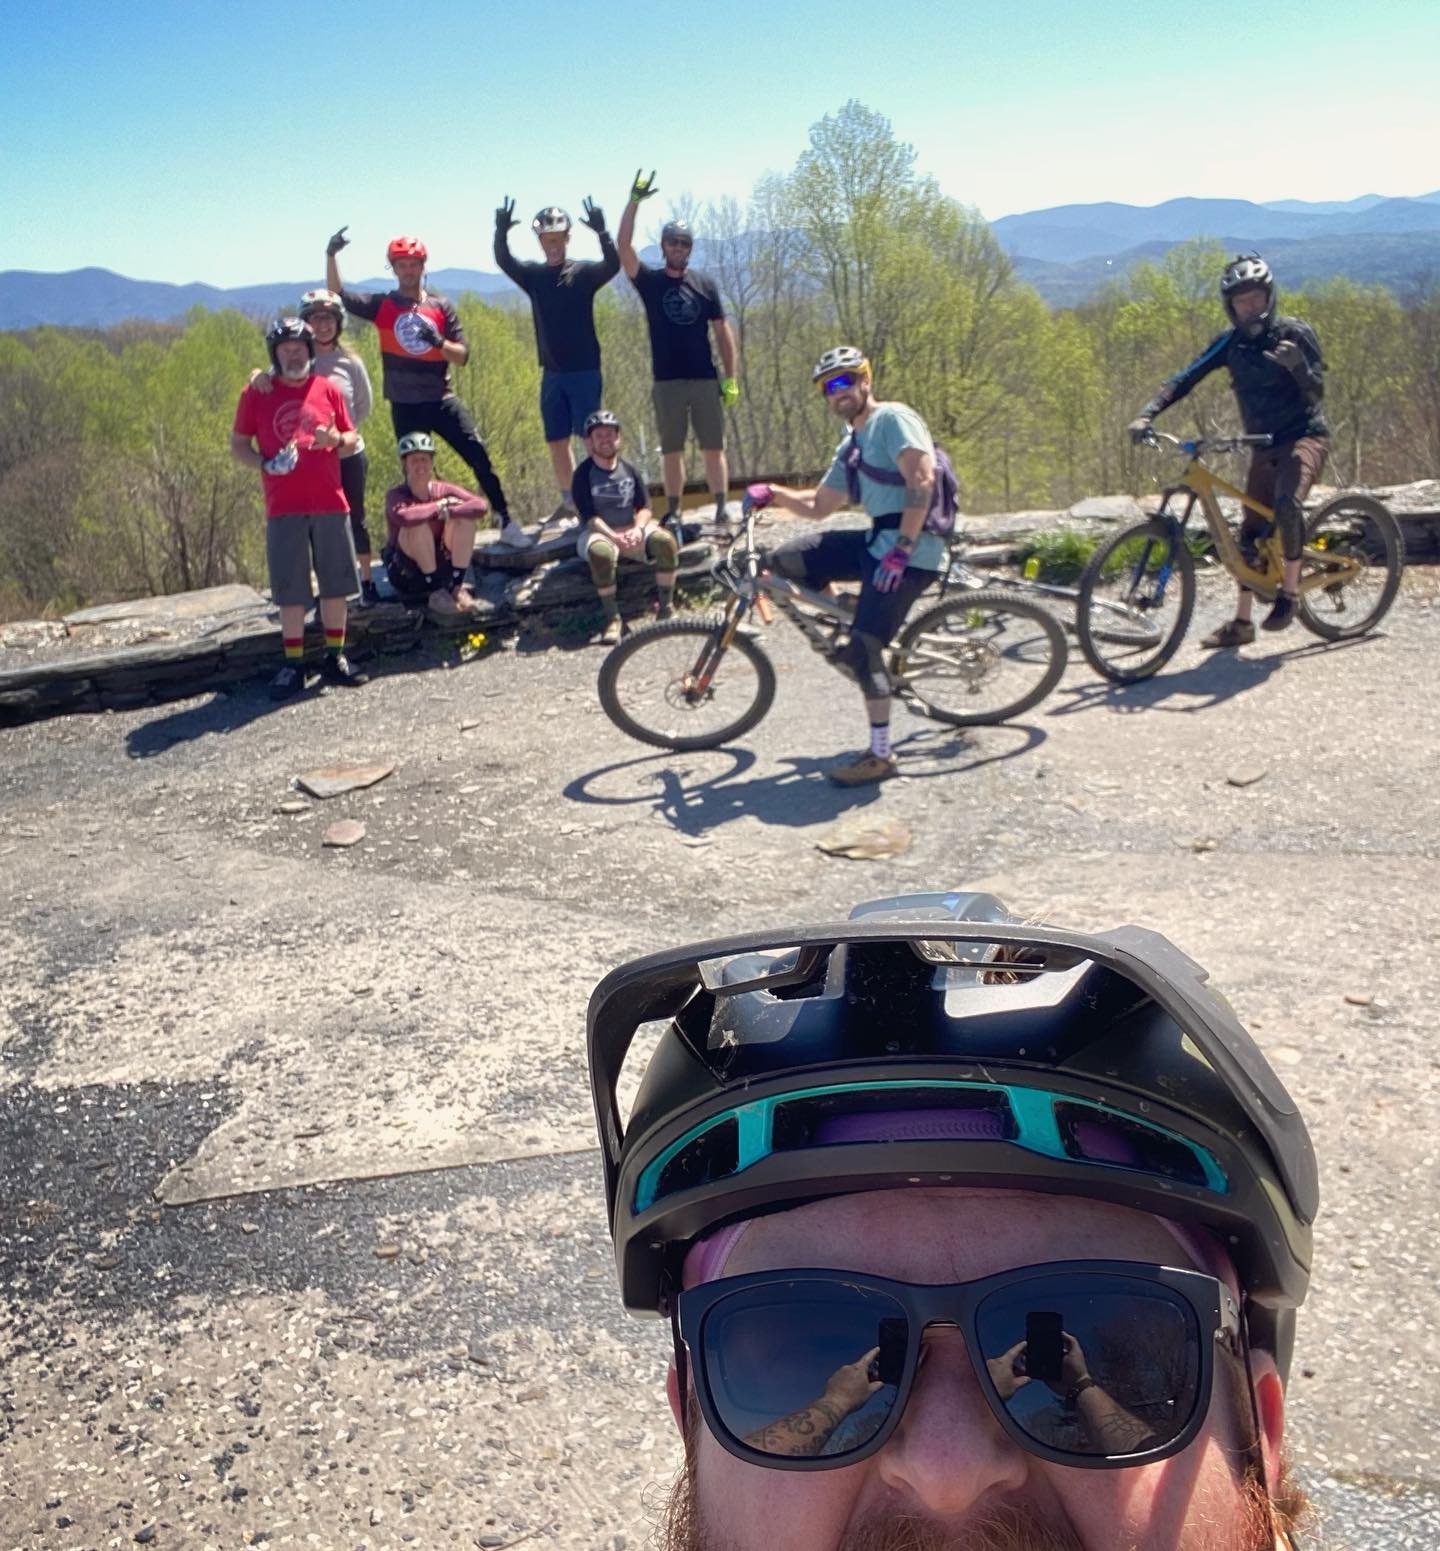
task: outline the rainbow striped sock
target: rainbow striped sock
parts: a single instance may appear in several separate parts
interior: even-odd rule
[[[346,632],[343,627],[337,630],[333,630],[327,627],[325,631],[326,651],[332,654],[338,654],[344,651]]]
[[[304,649],[303,636],[294,638],[283,637],[284,654],[287,661],[300,661],[303,657]]]

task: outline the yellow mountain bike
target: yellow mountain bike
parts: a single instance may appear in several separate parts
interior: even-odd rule
[[[1094,671],[1120,684],[1152,676],[1176,652],[1193,613],[1196,596],[1195,562],[1185,534],[1187,523],[1198,504],[1218,558],[1234,579],[1263,599],[1272,600],[1281,584],[1284,553],[1273,511],[1206,469],[1200,459],[1207,453],[1231,453],[1272,444],[1268,435],[1185,440],[1152,430],[1149,445],[1174,447],[1189,459],[1177,482],[1165,490],[1157,515],[1120,532],[1094,552],[1079,582],[1075,625],[1081,650]],[[1403,538],[1393,515],[1372,496],[1342,493],[1309,515],[1305,522],[1297,614],[1304,626],[1329,641],[1357,637],[1374,629],[1394,601],[1404,564]],[[1258,542],[1254,563],[1244,554],[1218,506],[1221,492],[1271,522],[1271,531]]]

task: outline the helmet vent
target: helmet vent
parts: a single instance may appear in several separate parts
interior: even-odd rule
[[[1055,1107],[1056,1120],[1066,1155],[1083,1161],[1112,1164],[1204,1188],[1210,1181],[1193,1150],[1172,1136],[1119,1115],[1105,1114],[1089,1106],[1058,1102]]]

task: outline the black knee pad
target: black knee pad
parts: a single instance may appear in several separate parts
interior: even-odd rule
[[[857,681],[867,699],[885,698],[892,693],[893,686],[884,661],[885,645],[876,637],[865,632],[853,632],[833,658],[841,668]]]
[[[1281,536],[1283,557],[1288,561],[1294,561],[1301,558],[1303,543],[1304,517],[1303,506],[1292,496],[1284,496],[1276,502],[1275,517]]]

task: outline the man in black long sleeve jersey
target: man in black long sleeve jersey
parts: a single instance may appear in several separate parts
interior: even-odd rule
[[[1272,632],[1286,628],[1295,616],[1303,541],[1304,499],[1323,467],[1328,450],[1329,430],[1320,406],[1323,390],[1323,358],[1313,328],[1297,318],[1276,315],[1274,278],[1268,265],[1257,253],[1232,259],[1219,282],[1222,301],[1233,326],[1220,334],[1191,364],[1163,385],[1128,428],[1135,441],[1145,440],[1154,417],[1192,391],[1206,376],[1223,365],[1228,369],[1247,435],[1270,435],[1271,447],[1255,449],[1246,486],[1247,495],[1273,510],[1283,543],[1284,565],[1282,585],[1262,628]],[[1241,586],[1235,617],[1203,639],[1206,648],[1232,648],[1254,642],[1253,595]],[[1256,543],[1270,531],[1269,522],[1247,509],[1239,532],[1242,551],[1253,561]]]
[[[571,436],[583,436],[586,419],[600,407],[602,396],[601,355],[594,322],[594,297],[619,271],[619,256],[605,225],[604,212],[586,197],[584,222],[598,237],[603,257],[599,262],[568,259],[571,219],[565,211],[553,205],[539,212],[531,224],[544,253],[544,262],[517,261],[509,251],[508,232],[516,224],[513,201],[508,196],[496,212],[494,251],[497,264],[530,298],[541,374],[540,411],[561,502],[552,518],[575,516],[570,490],[575,469]]]

